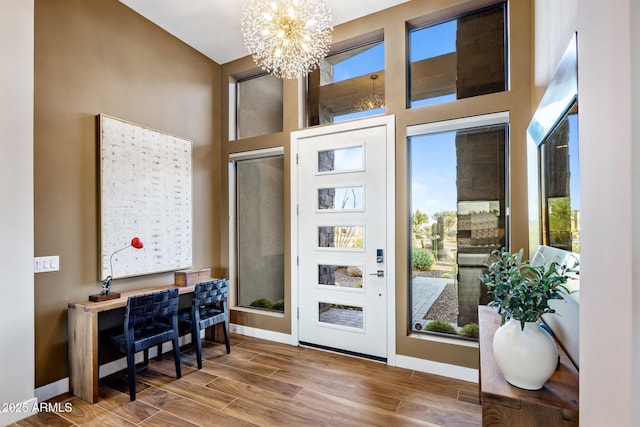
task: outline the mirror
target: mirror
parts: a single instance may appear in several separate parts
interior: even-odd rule
[[[529,218],[530,224],[530,253],[532,257],[540,244],[576,253],[580,253],[580,197],[579,184],[580,174],[579,165],[577,76],[576,38],[575,33],[564,54],[553,78],[539,105],[527,130],[528,148]]]
[[[529,201],[529,247],[532,265],[547,264],[553,262],[566,263],[573,266],[580,256],[580,182],[578,122],[577,69],[577,40],[574,34],[536,111],[527,130],[528,183]],[[574,363],[578,366],[579,356],[579,279],[577,276],[566,284],[572,292],[562,301],[551,301],[550,306],[560,315],[546,315],[542,318],[552,330]]]

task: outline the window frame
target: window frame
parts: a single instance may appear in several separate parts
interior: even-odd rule
[[[505,209],[505,245],[508,249],[510,245],[510,187],[509,183],[510,169],[510,134],[509,130],[510,124],[510,115],[508,111],[492,113],[422,124],[407,126],[406,131],[407,147],[410,138],[427,135],[500,125],[505,125],[506,129],[505,138],[505,169],[504,173]],[[407,333],[412,336],[441,339],[451,339],[455,342],[479,342],[475,339],[456,335],[443,334],[435,332],[414,330],[412,315],[413,309],[412,286],[412,258],[411,219],[412,187],[410,181],[411,170],[407,167],[407,211],[408,215],[406,232],[407,240],[407,300]],[[411,153],[408,149],[407,155],[408,166],[411,164]]]
[[[237,168],[237,162],[245,160],[251,160],[265,158],[285,156],[285,150],[283,146],[274,147],[243,152],[229,154],[228,162],[229,216],[229,240],[228,244],[229,268],[229,287],[228,304],[230,310],[252,313],[256,313],[262,315],[285,318],[286,306],[282,312],[276,311],[258,309],[246,306],[242,306],[238,305],[239,293],[238,269],[239,265],[238,258],[239,254],[238,241],[237,198],[237,180],[236,176]],[[286,215],[286,208],[283,208],[283,215]],[[283,287],[286,291],[286,285],[283,281]],[[287,267],[283,257],[284,267]],[[282,172],[286,177],[286,172]]]

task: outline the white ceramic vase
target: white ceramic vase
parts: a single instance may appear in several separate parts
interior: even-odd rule
[[[544,330],[539,326],[539,322],[526,322],[522,331],[520,321],[510,319],[494,333],[493,350],[495,360],[507,381],[514,386],[529,390],[540,390],[556,369],[559,355],[555,342],[549,333]]]

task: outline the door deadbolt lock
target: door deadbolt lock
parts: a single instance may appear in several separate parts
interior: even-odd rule
[[[384,270],[377,270],[376,273],[371,273],[368,275],[380,277],[384,277]]]

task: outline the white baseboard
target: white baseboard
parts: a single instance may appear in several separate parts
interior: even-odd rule
[[[400,355],[396,355],[396,366],[404,368],[462,380],[477,383],[479,382],[479,371],[475,369],[417,358]]]
[[[67,377],[60,380],[47,384],[36,389],[35,394],[38,401],[42,402],[70,391],[69,382],[69,378]],[[126,357],[121,358],[99,366],[99,378],[102,378],[127,368]],[[191,343],[191,335],[187,334],[179,337],[179,345],[182,346]],[[163,344],[162,352],[165,353],[172,350],[172,344],[168,342]],[[157,354],[157,349],[154,347],[149,350],[149,358],[154,358]],[[143,355],[141,352],[136,355],[136,363],[143,361]]]
[[[230,324],[230,332],[251,337],[258,338],[281,343],[296,346],[299,344],[295,341],[292,335],[255,328],[250,327],[241,325]]]
[[[6,411],[0,411],[0,426],[7,426],[37,413],[38,411],[38,399],[39,398],[35,397],[28,400],[14,405]]]
[[[69,382],[69,378],[67,377],[45,385],[35,389],[35,394],[36,398],[41,402],[43,402],[52,398],[68,392],[70,391]]]
[[[479,382],[479,370],[401,355],[395,355],[395,366],[476,383]],[[292,335],[234,324],[230,324],[230,332],[251,337],[258,338],[295,346],[299,345],[294,340]],[[51,383],[35,389],[34,407],[38,401],[43,402],[64,393],[69,392],[69,377]],[[126,359],[124,357],[100,366],[99,379],[126,368]],[[180,337],[180,347],[191,342],[191,336],[188,334]],[[172,350],[171,343],[165,343],[162,349],[163,353]],[[156,348],[151,348],[148,355],[151,358],[156,356]],[[140,352],[137,356],[136,363],[142,361],[143,356]],[[25,417],[21,417],[7,423],[11,424]],[[4,417],[6,413],[0,413]]]
[[[127,368],[126,356],[121,358],[99,366],[99,378],[102,378]],[[182,346],[191,343],[191,334],[186,334],[179,337],[179,346]],[[163,354],[172,350],[173,347],[171,342],[165,342],[162,347],[162,352]],[[148,356],[150,359],[157,356],[157,348],[155,347],[149,349]],[[135,362],[137,364],[143,361],[144,356],[142,352],[138,352],[136,355]],[[202,334],[205,331],[201,331]]]

